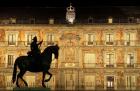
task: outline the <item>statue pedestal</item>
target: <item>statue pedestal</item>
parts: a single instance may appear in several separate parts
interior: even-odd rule
[[[49,88],[37,87],[26,87],[16,88],[18,87],[14,88],[13,87],[13,91],[51,91],[51,89]]]

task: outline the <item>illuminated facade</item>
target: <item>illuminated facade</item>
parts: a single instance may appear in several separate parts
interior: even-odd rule
[[[59,58],[58,62],[54,61],[53,62],[50,70],[53,76],[50,82],[46,83],[47,86],[52,89],[57,90],[65,89],[66,90],[81,90],[86,89],[84,90],[105,89],[113,89],[117,90],[121,89],[132,90],[139,89],[140,85],[140,39],[140,24],[107,24],[93,25],[95,24],[89,25],[56,25],[58,24],[51,25],[47,24],[43,25],[35,25],[31,24],[27,25],[23,24],[20,25],[16,24],[13,25],[0,25],[0,82],[0,86],[7,89],[12,88],[16,85],[11,83],[11,78],[13,70],[13,65],[16,57],[23,55],[27,55],[27,53],[30,49],[29,44],[30,46],[31,39],[36,35],[40,41],[43,39],[43,43],[41,47],[41,50],[50,45],[56,44],[60,45]],[[36,87],[41,86],[42,73],[38,73],[38,74],[27,72],[24,77],[28,83],[30,87]],[[37,60],[40,61],[42,60]],[[22,81],[21,84],[22,86]]]

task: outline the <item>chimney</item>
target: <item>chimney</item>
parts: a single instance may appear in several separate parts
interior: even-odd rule
[[[29,23],[31,24],[35,24],[35,18],[29,18]]]
[[[111,24],[113,23],[113,18],[111,17],[108,18],[108,23]]]
[[[49,18],[49,24],[54,24],[54,18]]]
[[[12,24],[16,24],[16,18],[10,18],[10,23]]]

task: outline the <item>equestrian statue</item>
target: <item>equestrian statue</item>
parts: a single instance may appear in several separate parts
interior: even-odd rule
[[[45,87],[46,87],[44,82],[48,82],[51,79],[52,75],[49,71],[51,65],[52,59],[52,54],[54,54],[56,60],[57,59],[58,61],[59,50],[59,46],[57,44],[55,45],[50,46],[46,47],[42,53],[41,52],[39,48],[40,45],[41,47],[41,45],[43,41],[42,41],[38,43],[37,42],[37,38],[36,35],[33,39],[33,42],[31,44],[31,51],[27,53],[29,55],[25,56],[20,56],[17,58],[16,59],[14,65],[13,75],[12,80],[13,84],[16,80],[16,86],[19,87],[20,87],[18,79],[20,78],[23,82],[24,82],[25,86],[29,87],[28,86],[27,82],[23,79],[23,75],[28,71],[33,72],[43,72],[42,79],[42,86]],[[51,76],[47,79],[45,79],[45,75],[47,74]],[[17,75],[17,68],[19,68],[19,72]]]

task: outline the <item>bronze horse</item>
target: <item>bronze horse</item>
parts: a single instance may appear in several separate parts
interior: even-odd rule
[[[59,49],[58,45],[53,45],[55,46],[50,46],[46,48],[45,49],[41,54],[40,59],[41,60],[36,60],[36,59],[30,56],[21,56],[16,59],[14,65],[13,77],[12,78],[13,84],[16,80],[16,86],[19,87],[20,87],[18,81],[19,78],[24,82],[25,86],[28,86],[27,82],[22,78],[23,76],[26,72],[26,71],[35,72],[43,72],[42,82],[42,86],[45,87],[46,87],[44,82],[48,82],[51,79],[52,75],[48,70],[50,69],[50,67],[52,60],[52,52],[55,56],[55,59],[58,59],[59,51],[58,53]],[[45,80],[45,75],[47,74],[51,76],[49,78]],[[18,75],[16,75],[17,71],[17,67],[19,68],[20,72],[19,71]],[[16,78],[17,76],[17,80]]]

